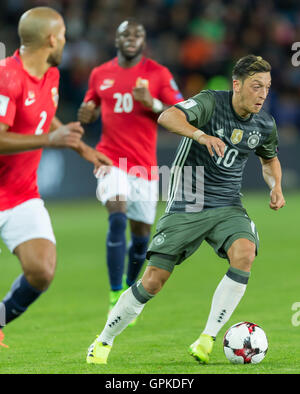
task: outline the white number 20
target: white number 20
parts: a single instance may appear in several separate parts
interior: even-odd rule
[[[38,135],[43,134],[44,130],[43,131],[43,127],[47,119],[47,113],[46,111],[42,111],[40,114],[41,119],[35,131],[35,135]]]
[[[124,112],[128,113],[132,111],[133,109],[133,99],[131,94],[130,93],[126,93],[122,94],[120,93],[116,93],[112,96],[117,100],[114,108],[114,112],[116,113],[120,113]]]

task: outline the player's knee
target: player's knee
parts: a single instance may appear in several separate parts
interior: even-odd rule
[[[245,271],[250,271],[251,268],[255,258],[255,248],[250,247],[241,250],[234,254],[232,260],[231,259],[231,264],[235,266],[235,267]]]
[[[254,243],[246,239],[237,239],[232,245],[229,249],[227,253],[230,261],[230,264],[234,267],[240,269],[244,271],[250,271],[251,267],[256,255],[256,247]]]
[[[161,289],[167,280],[170,275],[170,273],[166,271],[156,267],[152,266],[148,266],[143,277],[142,281],[143,287],[144,285],[145,290],[151,294],[157,294]]]
[[[32,268],[27,269],[25,273],[26,278],[31,285],[35,288],[41,291],[45,291],[49,286],[54,278],[56,265],[56,256],[44,254],[40,256],[36,256],[36,258],[32,265]]]

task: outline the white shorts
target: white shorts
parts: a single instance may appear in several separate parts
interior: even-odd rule
[[[155,219],[157,202],[158,200],[158,180],[147,180],[140,177],[129,175],[124,171],[119,169],[118,167],[111,167],[111,171],[97,180],[98,183],[96,193],[97,198],[104,205],[110,200],[117,196],[124,196],[124,199],[127,203],[127,217],[133,220],[149,224],[153,224]]]
[[[55,244],[56,242],[51,223],[48,211],[44,206],[44,201],[38,198],[33,198],[11,209],[0,211],[0,235],[6,245],[11,252],[19,245],[24,242],[32,239],[41,238],[47,239]]]

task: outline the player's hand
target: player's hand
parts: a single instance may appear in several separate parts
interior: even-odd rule
[[[215,153],[220,157],[224,157],[224,153],[226,145],[225,144],[222,140],[216,137],[210,136],[206,134],[202,134],[197,140],[198,143],[206,146],[208,150],[210,155],[213,157]]]
[[[276,211],[285,206],[286,204],[284,197],[280,188],[273,188],[270,193],[270,205],[269,203],[270,208]]]
[[[71,122],[71,123],[61,126],[52,132],[48,134],[49,143],[49,147],[58,148],[71,148],[75,149],[79,146],[83,133],[84,135],[84,130],[81,126],[79,122]]]
[[[97,119],[98,115],[97,111],[96,110],[96,104],[92,101],[90,101],[86,103],[84,102],[82,103],[78,111],[78,120],[83,124],[87,124],[93,122]]]
[[[81,143],[81,147],[79,151],[78,152],[82,158],[94,164],[94,174],[103,166],[112,166],[112,162],[107,156],[93,148],[83,143]]]
[[[112,166],[103,165],[99,167],[94,169],[94,174],[97,179],[101,179],[102,178],[106,175],[111,171]]]
[[[136,86],[133,88],[132,93],[135,100],[139,102],[146,107],[151,108],[152,108],[153,104],[153,99],[148,88],[148,81],[138,78],[136,82]]]

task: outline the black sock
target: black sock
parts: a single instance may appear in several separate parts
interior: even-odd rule
[[[35,301],[39,297],[42,292],[32,287],[27,281],[23,273],[15,281],[12,286],[10,290],[5,297],[2,302],[5,308],[5,324],[7,324],[13,320],[26,311],[27,307]]]
[[[145,261],[148,244],[149,240],[149,236],[137,236],[131,233],[131,241],[129,249],[129,257],[127,274],[127,278],[126,278],[128,286],[132,286],[135,281],[136,281]]]

